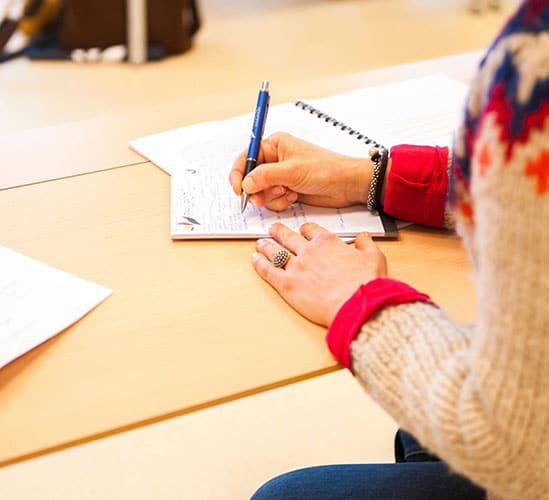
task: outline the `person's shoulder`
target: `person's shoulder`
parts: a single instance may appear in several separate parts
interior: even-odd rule
[[[472,176],[472,157],[492,160],[495,156],[502,158],[501,164],[508,163],[516,146],[531,147],[540,142],[539,138],[549,136],[547,117],[549,113],[549,79],[546,71],[549,66],[549,1],[525,0],[508,21],[487,51],[472,82],[465,106],[464,118],[456,134],[454,142],[453,176],[455,185],[461,184],[460,189],[467,193]],[[542,144],[548,143],[543,139]]]
[[[545,0],[528,0],[523,2],[512,16],[508,20],[494,40],[488,51],[488,55],[496,47],[507,39],[527,35],[542,35],[547,36],[549,29],[549,3]]]
[[[547,142],[544,138],[549,136],[549,79],[546,71],[549,66],[549,2],[525,1],[503,29],[488,50],[474,78],[466,104],[464,121],[455,138],[456,176],[463,178],[466,185],[470,182],[473,163],[479,168],[479,172],[487,172],[487,164],[509,165],[515,161],[519,167],[505,170],[518,175],[526,169],[535,170],[522,164],[522,158],[527,150],[532,158],[542,158],[544,146]],[[493,172],[500,171],[494,167]]]
[[[538,108],[542,101],[547,101],[549,93],[549,80],[547,76],[547,67],[549,67],[549,2],[545,0],[524,0],[513,15],[508,20],[487,50],[473,79],[466,103],[465,127],[474,130],[489,107],[497,106],[520,111]]]
[[[470,122],[474,122],[490,111],[496,111],[502,120],[506,121],[511,132],[526,125],[528,117],[534,112],[547,114],[547,102],[549,98],[549,80],[547,76],[547,67],[549,67],[549,2],[536,0],[524,2],[515,14],[510,19],[488,50],[481,63],[472,87],[467,106]]]

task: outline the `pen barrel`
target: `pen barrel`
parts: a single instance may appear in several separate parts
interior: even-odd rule
[[[250,159],[257,160],[258,155],[262,138],[268,110],[270,97],[268,91],[262,91],[259,92],[256,107],[249,148],[247,158]]]
[[[245,166],[243,177],[244,178],[255,168],[257,164],[257,160],[255,159],[248,158],[246,161]]]

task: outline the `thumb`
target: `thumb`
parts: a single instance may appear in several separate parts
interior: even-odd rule
[[[355,248],[356,248],[360,250],[365,250],[369,247],[375,244],[371,236],[367,231],[359,233],[356,237],[355,242]]]
[[[242,182],[242,188],[246,193],[251,194],[264,191],[275,186],[285,186],[295,191],[297,177],[296,173],[297,169],[293,168],[288,162],[277,162],[275,163],[264,163],[259,165],[250,173],[246,176]]]

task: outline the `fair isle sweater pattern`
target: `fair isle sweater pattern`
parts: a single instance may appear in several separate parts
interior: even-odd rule
[[[523,145],[528,142],[530,133],[542,128],[548,114],[549,100],[549,2],[545,0],[525,1],[496,39],[483,59],[472,91],[469,97],[462,126],[457,135],[453,153],[452,204],[461,216],[471,223],[474,219],[470,198],[470,188],[473,152],[478,134],[485,119],[494,120],[501,134],[501,144],[505,146],[503,166],[509,162],[515,146]],[[524,174],[535,177],[537,193],[542,194],[549,188],[547,162],[543,156],[544,150],[540,149],[531,164],[526,165]],[[480,174],[484,175],[493,161],[488,145],[484,144],[476,148],[481,169]]]
[[[384,308],[364,324],[350,347],[354,373],[364,387],[395,419],[398,424],[415,435],[425,446],[445,460],[454,471],[465,475],[488,491],[491,497],[528,500],[549,498],[549,449],[544,442],[549,426],[549,216],[549,1],[524,1],[488,51],[481,65],[467,101],[464,120],[455,140],[452,188],[457,227],[473,263],[478,310],[474,325],[466,326],[453,321],[444,311],[428,303],[412,302]]]

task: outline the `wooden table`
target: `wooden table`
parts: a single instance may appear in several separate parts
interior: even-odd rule
[[[0,136],[4,164],[14,168],[0,170],[0,244],[115,290],[112,296],[86,317],[61,334],[0,370],[0,466],[24,459],[338,369],[324,342],[325,330],[308,322],[285,304],[272,289],[254,273],[250,263],[253,241],[197,241],[173,242],[169,237],[169,176],[127,149],[127,140],[174,126],[249,112],[249,96],[213,96],[207,108],[196,103],[178,107],[167,105],[104,114],[92,119],[37,129],[9,132]],[[466,256],[455,235],[414,227],[404,230],[399,240],[379,242],[389,259],[391,275],[425,291],[458,320],[471,321],[474,311],[474,295]],[[439,71],[467,81],[479,56],[471,54],[357,74],[327,81],[298,84],[282,88],[274,102],[306,97],[318,97],[360,87]]]

